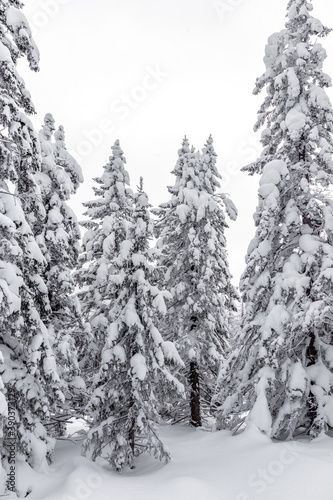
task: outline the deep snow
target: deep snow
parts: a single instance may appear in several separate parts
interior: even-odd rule
[[[325,435],[310,442],[302,439],[294,442],[274,443],[255,428],[250,426],[245,432],[233,437],[229,431],[212,432],[208,429],[195,429],[184,426],[163,426],[160,435],[171,451],[172,461],[165,466],[146,455],[139,459],[134,470],[118,474],[110,471],[106,463],[96,464],[80,455],[80,440],[62,440],[57,442],[54,460],[47,473],[39,473],[32,471],[25,463],[17,464],[17,486],[23,498],[30,489],[29,500],[183,500],[311,500],[333,500],[333,439]],[[13,494],[6,498],[15,498]]]

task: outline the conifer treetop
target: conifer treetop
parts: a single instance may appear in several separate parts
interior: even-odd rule
[[[333,119],[331,103],[324,89],[331,86],[331,79],[323,70],[323,63],[326,58],[326,52],[317,38],[326,36],[331,30],[322,25],[320,21],[311,15],[312,4],[308,2],[295,0],[288,3],[288,19],[285,29],[270,36],[266,45],[264,61],[266,66],[266,71],[256,82],[254,94],[258,94],[266,85],[267,95],[258,113],[258,119],[255,125],[255,131],[266,125],[261,135],[261,139],[264,149],[259,159],[243,169],[253,173],[261,173],[265,164],[274,159],[283,157],[284,151],[288,153],[291,160],[296,163],[298,159],[295,151],[304,149],[306,158],[313,154],[316,160],[313,166],[314,174],[322,169],[331,170],[331,163],[327,153],[332,145]],[[294,150],[294,156],[290,153]]]

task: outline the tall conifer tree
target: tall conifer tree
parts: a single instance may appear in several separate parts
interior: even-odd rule
[[[40,154],[38,137],[27,115],[34,112],[33,104],[22,80],[17,71],[17,60],[24,54],[27,58],[31,69],[38,70],[38,51],[32,39],[28,24],[20,9],[22,5],[19,1],[1,0],[0,5],[0,121],[1,125],[0,140],[0,211],[1,215],[0,272],[0,290],[1,310],[0,349],[5,360],[0,366],[0,371],[4,384],[4,393],[15,403],[16,435],[16,452],[25,457],[33,467],[39,468],[47,458],[51,459],[54,443],[44,425],[49,422],[54,402],[63,400],[53,352],[45,325],[41,318],[50,312],[47,288],[42,277],[46,262],[34,236],[34,228],[44,220],[45,212],[38,187],[33,176],[40,168]],[[9,450],[3,449],[3,453],[7,455]]]
[[[169,453],[158,436],[157,427],[159,420],[158,411],[161,401],[169,391],[182,394],[183,388],[177,379],[172,376],[165,362],[165,357],[177,364],[182,364],[177,352],[172,343],[164,341],[157,327],[158,318],[165,313],[164,296],[169,294],[158,289],[152,282],[153,268],[150,262],[149,240],[153,238],[153,225],[150,219],[148,197],[143,191],[142,183],[134,198],[134,208],[126,228],[125,239],[121,242],[111,261],[113,271],[109,278],[109,284],[113,289],[114,300],[110,307],[104,347],[102,351],[101,366],[94,380],[94,389],[90,405],[93,415],[93,423],[85,444],[85,451],[91,454],[93,459],[103,455],[113,468],[120,472],[124,467],[133,467],[135,457],[147,452],[166,463],[169,459]],[[106,254],[106,261],[111,258]]]
[[[158,216],[156,231],[158,238],[157,247],[160,251],[158,264],[163,276],[162,285],[171,293],[172,297],[164,324],[161,328],[166,337],[174,342],[185,364],[180,378],[186,387],[187,399],[185,409],[182,401],[174,407],[173,416],[174,420],[186,420],[195,426],[201,426],[204,409],[208,408],[220,363],[226,352],[229,333],[229,315],[235,308],[237,293],[231,282],[231,277],[228,264],[224,231],[227,226],[225,215],[225,209],[232,219],[236,218],[237,212],[233,204],[226,195],[217,193],[219,174],[216,167],[216,154],[213,147],[213,141],[210,136],[200,155],[190,148],[186,137],[178,153],[179,157],[173,172],[176,177],[175,185],[168,188],[172,196],[169,202],[160,205],[156,212]]]
[[[81,169],[75,160],[66,150],[64,130],[61,126],[54,134],[55,141],[52,141],[55,128],[53,116],[49,113],[45,116],[43,128],[39,133],[42,159],[41,171],[34,174],[34,178],[40,188],[41,196],[46,213],[44,223],[35,228],[36,238],[42,250],[47,263],[43,277],[47,287],[50,307],[50,311],[42,318],[46,326],[56,356],[57,366],[66,398],[66,403],[58,405],[58,409],[53,417],[56,428],[60,429],[58,420],[68,418],[75,409],[77,399],[81,401],[82,397],[78,388],[83,389],[84,385],[79,376],[78,355],[77,349],[81,348],[83,327],[77,302],[74,296],[74,282],[71,271],[76,267],[80,250],[80,232],[77,220],[73,210],[69,207],[67,202],[83,180]]]
[[[266,72],[257,81],[254,93],[258,93],[266,86],[267,95],[259,111],[256,129],[266,124],[262,134],[263,151],[260,158],[246,169],[251,173],[261,173],[258,207],[255,214],[256,234],[249,247],[246,259],[247,265],[241,280],[241,288],[245,305],[242,334],[238,340],[238,347],[220,376],[220,392],[216,399],[222,404],[218,422],[218,427],[236,430],[245,420],[254,422],[262,431],[274,438],[289,439],[302,430],[315,437],[333,425],[332,409],[333,397],[333,347],[332,343],[333,293],[333,202],[330,194],[333,178],[332,145],[333,119],[332,106],[324,90],[332,83],[322,67],[327,54],[318,40],[330,31],[311,15],[312,3],[304,0],[291,0],[288,4],[288,19],[285,29],[269,38],[265,53]]]
[[[111,148],[112,153],[101,177],[94,179],[97,185],[93,187],[96,198],[83,204],[87,209],[84,215],[90,218],[80,223],[87,230],[83,236],[82,249],[79,262],[79,267],[75,274],[75,278],[80,290],[78,294],[80,300],[83,320],[86,324],[86,335],[89,346],[85,348],[85,354],[82,360],[82,366],[88,386],[92,384],[92,377],[98,371],[101,351],[105,343],[107,328],[112,319],[110,316],[114,299],[115,301],[114,288],[111,278],[114,273],[114,259],[119,253],[121,245],[126,238],[127,228],[132,215],[133,193],[129,186],[129,176],[125,167],[126,161],[118,140]]]

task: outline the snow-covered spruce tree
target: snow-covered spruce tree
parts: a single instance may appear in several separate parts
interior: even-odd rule
[[[315,436],[333,426],[333,348],[332,344],[333,292],[333,201],[330,194],[333,177],[332,146],[333,116],[331,104],[324,89],[330,85],[330,78],[321,70],[326,54],[318,38],[327,35],[329,30],[311,15],[312,4],[304,0],[293,0],[288,2],[288,21],[285,29],[269,38],[265,56],[266,72],[256,83],[255,94],[267,86],[267,95],[259,113],[256,129],[266,123],[267,128],[262,133],[263,152],[258,161],[248,167],[249,173],[262,173],[259,190],[259,203],[255,214],[256,234],[249,247],[246,259],[247,266],[241,280],[241,289],[246,307],[243,322],[243,332],[238,340],[238,347],[220,377],[220,392],[216,399],[222,404],[217,427],[236,430],[247,419],[272,438],[289,439],[300,431]]]
[[[158,319],[166,310],[164,296],[169,294],[160,290],[152,283],[153,268],[149,261],[149,241],[153,235],[153,225],[150,218],[148,198],[142,189],[142,182],[134,200],[135,204],[130,223],[126,227],[126,235],[116,251],[114,237],[103,247],[106,251],[105,260],[110,260],[110,244],[113,248],[113,257],[108,269],[113,269],[109,277],[109,285],[113,290],[114,301],[111,305],[101,359],[100,369],[94,379],[93,392],[89,408],[93,416],[92,427],[84,444],[84,451],[91,456],[93,460],[100,456],[106,458],[112,467],[119,472],[126,467],[133,468],[134,458],[144,453],[150,453],[157,459],[168,462],[169,453],[159,438],[157,432],[159,399],[165,395],[166,389],[182,393],[183,387],[171,374],[165,364],[165,357],[181,365],[182,363],[177,352],[172,343],[163,340],[156,326]]]
[[[66,203],[83,180],[81,169],[73,157],[67,152],[64,141],[64,131],[62,126],[54,134],[56,142],[52,142],[54,127],[54,118],[48,113],[45,117],[43,127],[39,134],[42,159],[42,170],[34,175],[35,179],[40,188],[41,196],[46,213],[44,223],[36,229],[36,238],[42,250],[47,263],[43,277],[47,286],[49,302],[51,310],[42,318],[48,330],[56,358],[58,370],[66,397],[66,402],[58,405],[58,411],[52,416],[53,424],[59,432],[61,426],[58,421],[68,418],[76,408],[77,402],[83,398],[79,391],[85,387],[79,376],[78,356],[76,346],[84,343],[81,338],[83,327],[77,302],[73,295],[74,291],[74,282],[71,271],[76,267],[80,250],[79,240],[80,232],[76,217],[72,209]]]
[[[67,259],[66,279],[68,290],[71,294],[70,307],[67,306],[67,324],[70,320],[70,317],[75,317],[75,326],[72,330],[79,362],[85,356],[86,348],[86,344],[85,339],[82,339],[83,326],[80,307],[79,300],[72,295],[73,291],[73,276],[71,272],[78,264],[78,260],[81,249],[79,242],[81,235],[76,216],[72,209],[68,205],[67,203],[63,202],[62,207],[60,211],[63,218],[63,226],[68,236],[66,253]],[[65,176],[68,180],[69,191],[68,195],[76,193],[77,189],[83,181],[82,171],[80,166],[72,155],[67,150],[65,143],[65,134],[63,126],[59,126],[54,134],[55,140],[55,147],[54,152],[56,165],[61,167],[68,174]],[[70,358],[70,348],[69,343],[66,347],[66,340],[61,350],[64,354],[64,359],[68,358],[65,365],[69,366]],[[64,193],[58,197],[66,199],[68,197]],[[75,388],[74,380],[72,378],[71,383],[73,388]],[[63,181],[65,187],[68,181]],[[62,281],[62,275],[58,278]],[[69,270],[70,274],[67,274]]]
[[[125,166],[126,161],[118,140],[111,148],[112,153],[101,177],[94,179],[98,186],[93,187],[96,198],[83,204],[87,209],[84,215],[91,219],[79,223],[86,229],[82,243],[82,252],[79,258],[79,267],[75,274],[76,283],[80,289],[78,293],[82,312],[82,317],[86,324],[85,334],[88,344],[85,348],[85,354],[81,362],[82,368],[88,388],[91,384],[93,375],[98,371],[101,351],[105,343],[107,328],[112,319],[110,315],[114,298],[114,287],[109,277],[114,274],[113,261],[119,252],[120,246],[126,238],[127,226],[132,216],[133,193],[129,186],[129,176]]]
[[[229,316],[234,309],[238,294],[232,285],[227,258],[225,231],[227,226],[224,210],[225,208],[232,220],[236,218],[237,212],[232,202],[223,194],[217,194],[219,174],[216,167],[216,154],[213,147],[213,141],[210,136],[200,155],[190,148],[186,136],[178,153],[179,157],[173,172],[176,177],[174,186],[167,188],[172,196],[169,202],[160,205],[155,211],[158,218],[156,226],[157,248],[160,252],[158,259],[158,265],[163,274],[163,286],[171,293],[172,297],[165,320],[161,326],[162,332],[168,340],[173,340],[186,366],[179,375],[186,388],[186,403],[175,404],[172,413],[174,421],[187,420],[194,426],[201,426],[203,410],[209,408],[211,397],[221,360],[225,354],[229,330]]]
[[[50,439],[44,426],[49,419],[52,402],[62,398],[54,357],[48,337],[47,330],[40,317],[50,310],[46,285],[41,277],[46,263],[35,239],[32,229],[35,224],[40,223],[45,215],[38,188],[33,177],[40,164],[38,137],[27,115],[34,112],[30,97],[16,68],[18,58],[25,54],[33,71],[38,69],[38,52],[32,40],[28,23],[20,10],[21,2],[1,0],[0,5],[0,121],[1,125],[0,140],[0,301],[1,314],[0,323],[0,349],[5,360],[0,366],[0,372],[4,385],[4,392],[15,404],[17,453],[26,458],[32,466],[39,467],[52,453],[54,442]],[[5,422],[5,436],[9,432]],[[8,449],[1,452],[8,456]]]

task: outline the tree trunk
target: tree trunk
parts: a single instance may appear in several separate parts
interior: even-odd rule
[[[317,350],[315,346],[315,336],[311,331],[310,336],[310,341],[306,351],[306,357],[308,361],[307,366],[311,366],[311,365],[315,364],[318,358],[318,354]],[[317,416],[318,404],[317,406],[316,400],[310,388],[310,392],[308,398],[308,407],[307,416],[310,422],[310,427],[312,427],[315,420]]]
[[[190,371],[189,378],[191,394],[190,398],[191,416],[191,425],[195,427],[200,427],[202,424],[201,420],[200,401],[200,395],[199,374],[198,367],[196,361],[190,361]]]
[[[128,432],[128,435],[129,443],[134,457],[135,443],[135,419],[133,416],[131,419],[131,425]],[[130,409],[134,406],[134,402],[133,398],[131,398],[129,406],[129,410]]]

